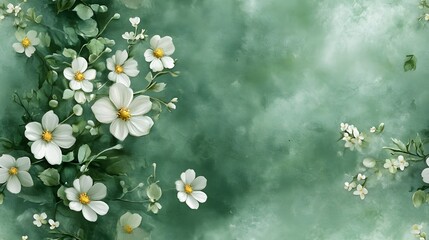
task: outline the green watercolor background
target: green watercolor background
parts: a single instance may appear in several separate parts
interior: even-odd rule
[[[409,232],[413,223],[428,223],[428,207],[413,208],[410,189],[421,186],[420,173],[425,164],[416,164],[394,178],[388,172],[379,179],[369,174],[368,195],[364,202],[343,189],[344,181],[350,181],[353,174],[363,170],[360,162],[367,156],[383,159],[389,156],[380,147],[390,144],[390,136],[406,140],[428,126],[428,70],[427,29],[416,19],[421,13],[417,1],[393,0],[368,1],[306,0],[233,0],[227,1],[205,0],[145,0],[138,10],[129,10],[116,0],[109,9],[121,13],[121,20],[112,24],[106,35],[119,41],[129,17],[140,16],[149,35],[172,35],[176,49],[174,57],[179,59],[176,69],[182,72],[179,78],[167,80],[166,98],[179,97],[178,110],[163,114],[148,137],[127,139],[124,144],[135,158],[157,163],[160,185],[165,189],[172,189],[181,172],[191,168],[208,179],[208,201],[195,212],[177,201],[175,189],[165,192],[161,200],[163,208],[157,217],[143,216],[143,224],[154,225],[153,239],[238,240],[267,239],[414,239]],[[0,134],[15,134],[21,112],[11,102],[11,91],[26,90],[37,75],[30,61],[14,52],[11,46],[15,40],[10,22],[4,20],[0,25],[0,82],[0,95],[2,123]],[[31,224],[31,215],[21,215],[28,208],[38,210],[37,206],[15,199],[0,206],[0,239],[18,239],[23,233],[36,240],[41,231]],[[365,154],[343,150],[343,143],[337,142],[340,122],[350,122],[364,132],[383,121],[386,127],[382,137],[372,137]],[[417,71],[404,73],[402,66],[406,54],[416,54],[418,60]],[[126,210],[115,205],[94,227],[112,222]],[[145,180],[138,167],[131,175],[136,182]],[[137,59],[145,68],[143,49]],[[134,206],[130,209],[144,211],[143,207]],[[113,229],[105,235],[114,234]]]

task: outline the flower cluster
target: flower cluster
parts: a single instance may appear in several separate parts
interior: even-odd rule
[[[346,142],[345,143],[344,147],[351,149],[349,150],[353,150],[355,149],[360,150],[362,144],[364,140],[364,138],[363,134],[359,132],[359,131],[354,125],[350,125],[347,123],[340,123],[340,128],[342,136],[342,140]]]
[[[426,233],[422,231],[422,226],[423,228],[422,224],[414,224],[411,229],[411,234],[413,234],[417,239],[422,240],[426,240],[427,238],[425,237],[427,237]]]
[[[33,224],[37,226],[37,227],[41,227],[46,224],[49,223],[50,227],[50,230],[53,230],[59,227],[60,224],[59,221],[56,221],[52,219],[46,220],[47,218],[47,214],[44,212],[40,214],[34,214],[33,216],[33,220],[34,218]]]
[[[385,162],[383,166],[384,168],[389,170],[389,172],[393,174],[397,172],[397,169],[399,169],[402,171],[404,171],[407,166],[408,168],[409,164],[404,158],[402,155],[400,155],[395,159],[386,159]]]
[[[364,197],[368,194],[368,190],[365,188],[366,180],[367,182],[367,178],[364,174],[358,173],[353,179],[351,182],[345,182],[344,185],[344,189],[348,191],[355,189],[355,190],[353,193],[353,195],[359,196],[362,200],[366,198]]]

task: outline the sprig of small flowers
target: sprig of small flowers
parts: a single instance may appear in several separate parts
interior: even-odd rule
[[[355,190],[353,193],[353,195],[359,196],[361,200],[364,200],[368,192],[367,188],[365,187],[367,180],[367,176],[361,173],[358,173],[358,174],[354,176],[351,182],[345,182],[344,185],[344,189],[348,191],[355,189]]]
[[[423,226],[421,225],[423,224],[414,224],[411,228],[411,234],[413,234],[413,236],[420,240],[424,240],[428,239],[425,237],[427,237],[426,233],[422,231]]]

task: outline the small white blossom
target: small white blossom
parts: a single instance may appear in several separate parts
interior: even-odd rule
[[[185,202],[192,209],[198,209],[199,203],[203,203],[207,201],[207,196],[202,190],[206,187],[207,183],[207,179],[202,176],[196,177],[195,170],[189,169],[181,174],[180,179],[175,182],[177,192],[178,190],[177,196],[180,202]]]
[[[353,151],[355,148],[359,150],[360,150],[360,146],[362,145],[364,138],[363,134],[359,132],[359,131],[354,125],[350,125],[346,123],[341,123],[340,128],[343,133],[343,138],[341,139],[345,141],[345,147],[348,148]]]
[[[373,133],[377,132],[376,131],[376,126],[375,128],[374,126],[370,128],[370,132]]]
[[[89,93],[93,91],[93,85],[90,81],[95,79],[96,75],[96,70],[92,69],[86,69],[88,68],[88,64],[87,60],[81,57],[77,57],[79,58],[74,59],[71,64],[73,66],[65,68],[63,72],[64,77],[70,81],[69,83],[69,87],[73,90],[78,90],[82,89],[85,92]]]
[[[417,235],[419,236],[421,232],[422,226],[421,224],[414,224],[411,229],[411,234]]]
[[[6,17],[4,15],[0,15],[0,21],[4,19]]]
[[[27,34],[21,31],[17,31],[15,34],[16,39],[20,42],[18,42],[13,44],[12,46],[17,53],[25,53],[26,57],[31,57],[32,55],[36,50],[35,46],[39,44],[40,44],[40,40],[37,36],[37,32],[33,30],[29,30]]]
[[[347,124],[349,123],[341,123],[340,126],[340,130],[342,131],[346,131],[347,130],[349,125]]]
[[[114,82],[121,83],[128,87],[130,86],[131,82],[129,77],[135,77],[139,74],[138,65],[137,61],[132,58],[128,58],[128,52],[125,50],[122,51],[118,50],[115,55],[110,58],[106,59],[107,67],[111,72],[108,75],[108,79]]]
[[[398,164],[397,160],[393,159],[386,159],[385,162],[386,163],[382,166],[387,169],[388,169],[391,174],[392,172],[392,174],[397,172]]]
[[[21,185],[25,187],[29,187],[33,186],[33,181],[31,175],[27,172],[30,168],[31,164],[29,157],[23,157],[16,159],[10,155],[4,154],[0,158],[0,184],[7,183],[6,187],[9,192],[16,194],[21,191]]]
[[[176,109],[176,105],[174,103],[170,102],[167,104],[167,107],[172,110]]]
[[[46,218],[47,218],[47,214],[44,212],[39,215],[40,214],[34,214],[33,217],[35,220],[34,219],[33,224],[37,226],[37,227],[41,227],[42,225],[47,223]]]
[[[356,183],[354,182],[348,183],[350,182],[345,182],[344,187],[344,189],[348,190],[349,191],[350,191],[356,187]]]
[[[360,184],[358,185],[357,186],[356,191],[353,192],[354,195],[359,195],[362,200],[364,199],[366,194],[368,194],[368,190]]]
[[[124,32],[126,33],[122,34],[122,38],[126,40],[136,40],[136,36],[134,32]]]
[[[98,134],[98,128],[95,127],[95,123],[91,120],[88,120],[87,122],[87,126],[86,124],[85,129],[89,130],[90,134],[93,136]]]
[[[166,36],[161,38],[159,35],[156,35],[151,38],[150,43],[151,49],[147,49],[144,54],[146,62],[150,62],[150,69],[155,72],[162,71],[164,68],[171,69],[174,67],[174,59],[169,56],[174,53],[175,49],[172,38],[170,36]]]
[[[130,18],[129,20],[131,24],[134,28],[137,28],[140,22],[140,18],[138,17],[133,17],[135,18]]]
[[[425,20],[428,21],[429,21],[429,14],[427,12],[424,17]]]
[[[91,222],[95,222],[99,216],[96,215],[104,215],[108,213],[109,207],[105,202],[101,201],[107,194],[107,190],[106,186],[102,183],[93,183],[93,179],[89,176],[83,175],[73,181],[73,187],[65,189],[67,199],[70,201],[69,208],[75,211],[82,211],[83,215],[85,219]]]
[[[359,181],[367,179],[366,178],[366,176],[360,173],[357,175],[357,180]]]
[[[24,236],[22,236],[21,239],[24,240],[28,240],[28,236],[26,235]]]
[[[397,159],[398,166],[401,171],[404,171],[405,167],[408,167],[409,165],[409,164],[404,158],[402,155],[399,155]]]
[[[120,217],[119,223],[124,233],[128,234],[132,234],[135,229],[138,228],[141,223],[142,219],[142,218],[139,214],[135,213],[133,214],[129,212],[126,213]]]
[[[145,33],[145,29],[142,29],[140,34],[137,34],[136,39],[137,40],[142,40],[146,38],[148,36],[143,33]]]
[[[21,9],[20,5],[15,6],[12,4],[10,2],[7,6],[6,12],[10,14],[13,13],[14,13],[15,16],[17,16],[22,9]]]
[[[53,219],[49,219],[48,222],[50,225],[50,229],[52,230],[59,227],[60,224],[59,221],[54,221]]]

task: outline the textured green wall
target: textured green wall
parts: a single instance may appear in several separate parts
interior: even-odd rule
[[[371,178],[367,186],[369,193],[364,201],[343,190],[343,183],[360,170],[360,162],[366,155],[381,158],[388,156],[380,148],[388,143],[389,136],[406,139],[428,126],[428,69],[427,30],[416,20],[419,15],[418,0],[341,1],[333,0],[314,1],[290,0],[224,0],[152,0],[137,10],[127,10],[117,1],[112,7],[123,15],[121,20],[113,24],[107,35],[118,39],[129,17],[140,16],[149,34],[172,35],[176,47],[177,69],[182,72],[181,77],[168,81],[168,98],[179,97],[180,101],[176,111],[162,115],[149,136],[138,140],[128,138],[124,145],[136,156],[158,164],[158,174],[164,189],[172,189],[164,194],[161,202],[164,208],[157,217],[143,216],[143,224],[148,223],[154,226],[153,239],[334,239],[412,239],[409,230],[412,224],[428,221],[428,207],[416,209],[412,206],[410,189],[421,185],[420,172],[424,165],[415,165],[394,178],[387,174],[378,180]],[[27,89],[29,82],[37,77],[30,60],[15,54],[11,46],[14,41],[13,30],[6,21],[0,23],[1,38],[0,53],[0,101],[4,107],[0,109],[5,127],[16,127],[12,117],[17,109],[11,103],[11,90],[16,89]],[[177,201],[174,183],[180,173],[189,168],[193,168],[208,179],[208,201],[195,212]],[[337,142],[340,122],[349,122],[367,132],[371,126],[384,122],[386,127],[383,139],[373,138],[365,155],[343,150],[342,143]],[[31,222],[14,219],[30,206],[19,204],[14,212],[9,209],[15,203],[5,203],[0,209],[2,220],[0,227],[0,239],[17,239]],[[417,71],[404,73],[402,67],[405,55],[415,53],[419,59]],[[0,133],[9,134],[13,130],[2,127]],[[124,211],[113,206],[113,213]],[[140,173],[136,170],[132,175],[137,179]],[[143,64],[145,57],[139,56],[138,61]]]

